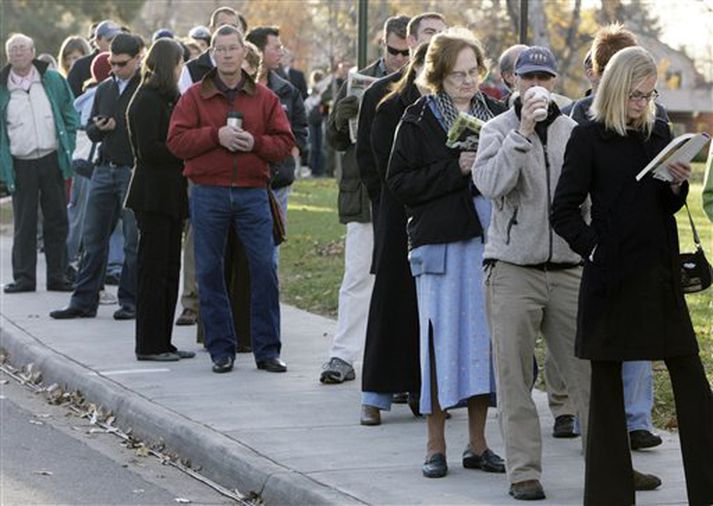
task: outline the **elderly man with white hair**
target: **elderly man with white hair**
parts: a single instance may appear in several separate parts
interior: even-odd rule
[[[47,63],[35,59],[34,41],[24,34],[12,34],[5,45],[8,64],[0,72],[0,178],[12,194],[14,221],[14,237],[12,251],[13,282],[4,287],[4,293],[32,292],[36,289],[38,202],[41,206],[44,222],[43,230],[47,272],[47,289],[51,291],[71,291],[71,285],[64,277],[66,258],[66,241],[68,229],[64,180],[71,176],[71,157],[74,150],[79,118],[73,106],[73,95],[66,81],[58,72],[49,69]]]

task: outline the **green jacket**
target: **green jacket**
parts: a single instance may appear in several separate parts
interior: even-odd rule
[[[702,195],[703,208],[710,221],[713,221],[713,143],[709,151]]]
[[[74,98],[68,83],[58,72],[48,69],[48,64],[39,60],[34,60],[34,64],[41,76],[42,83],[51,105],[56,127],[56,132],[59,145],[57,153],[59,167],[65,179],[70,178],[73,174],[71,162],[76,140],[76,132],[80,124],[79,117],[73,105]],[[9,139],[7,131],[7,110],[10,98],[7,86],[10,69],[9,63],[0,72],[0,180],[6,184],[8,191],[15,192],[15,173],[13,165],[13,159],[10,153]]]

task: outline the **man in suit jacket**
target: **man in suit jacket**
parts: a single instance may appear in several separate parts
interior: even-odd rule
[[[292,66],[294,62],[294,56],[289,50],[285,49],[282,60],[282,67],[280,70],[282,75],[294,86],[298,89],[303,100],[308,97],[308,89],[305,74]]]

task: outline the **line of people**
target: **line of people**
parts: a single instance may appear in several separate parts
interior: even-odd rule
[[[445,425],[449,410],[467,407],[469,440],[462,454],[462,466],[507,475],[510,496],[523,500],[544,499],[539,418],[531,395],[536,376],[535,341],[542,335],[547,346],[546,380],[565,411],[556,416],[555,435],[581,435],[586,464],[585,504],[634,504],[634,491],[659,487],[659,478],[632,470],[629,448],[651,446],[651,360],[665,360],[674,385],[689,503],[713,504],[713,402],[676,272],[678,245],[673,213],[684,204],[691,172],[689,164],[671,164],[672,185],[648,178],[637,184],[633,177],[671,138],[664,107],[656,103],[656,64],[631,33],[617,25],[604,28],[596,36],[589,58],[594,91],[564,115],[551,95],[558,78],[556,59],[548,48],[519,46],[501,56],[501,72],[510,71],[512,94],[506,105],[482,93],[479,86],[488,70],[486,52],[470,30],[449,27],[441,13],[427,12],[415,17],[395,16],[384,23],[382,57],[359,73],[379,77],[359,101],[342,86],[328,120],[327,141],[344,153],[338,181],[340,220],[347,225],[344,278],[340,290],[337,332],[319,381],[330,384],[356,379],[354,365],[364,348],[361,424],[376,426],[394,401],[407,401],[415,416],[426,416],[427,436],[423,476],[436,479],[447,475]],[[136,319],[136,359],[171,362],[196,356],[170,343],[179,287],[184,220],[191,218],[184,253],[184,299],[198,299],[180,315],[195,320],[217,374],[232,371],[237,351],[253,351],[257,368],[282,373],[277,263],[296,158],[307,144],[308,123],[301,90],[279,74],[284,53],[278,27],[253,27],[234,10],[223,6],[212,13],[209,28],[192,31],[198,39],[210,37],[204,51],[185,65],[186,51],[166,30],[158,30],[147,52],[142,38],[108,20],[95,26],[95,52],[74,60],[87,49],[68,41],[61,53],[67,80],[36,58],[32,38],[16,33],[5,44],[10,64],[0,74],[0,155],[3,180],[12,192],[15,223],[11,293],[35,291],[37,210],[42,208],[48,290],[73,291],[68,307],[50,312],[54,319],[88,318],[97,315],[112,235],[121,220],[124,254],[115,319]],[[87,167],[79,241],[82,253],[74,285],[66,278],[68,225],[65,183],[82,164]],[[488,447],[485,428],[489,407],[497,407],[505,459]],[[453,145],[447,135],[465,114],[483,124],[480,133]],[[74,163],[77,132],[84,130],[89,148],[84,164]],[[73,89],[91,76],[94,82],[74,103]],[[358,119],[357,143],[351,141],[349,122]]]
[[[554,437],[581,436],[586,465],[585,504],[634,504],[634,490],[653,490],[662,484],[658,477],[633,470],[629,450],[661,444],[650,423],[653,394],[651,360],[665,360],[672,378],[681,425],[682,447],[690,504],[712,503],[713,397],[703,370],[674,264],[678,250],[673,213],[683,204],[691,171],[689,164],[673,164],[674,185],[651,181],[637,187],[633,177],[671,137],[664,108],[655,102],[656,66],[652,58],[620,24],[600,29],[585,63],[595,91],[583,99],[563,106],[571,111],[564,115],[552,96],[558,76],[556,58],[547,48],[515,46],[501,57],[501,71],[510,72],[508,105],[497,103],[479,91],[486,61],[478,40],[467,30],[449,29],[440,13],[425,13],[414,18],[394,17],[384,23],[382,58],[358,73],[382,77],[368,88],[359,103],[342,89],[329,118],[327,140],[344,154],[340,188],[340,215],[347,224],[344,277],[340,291],[337,330],[319,381],[332,385],[355,379],[354,363],[363,351],[361,424],[376,426],[395,400],[408,403],[415,415],[427,415],[427,440],[423,476],[433,478],[447,475],[444,427],[448,409],[468,407],[469,443],[461,458],[464,467],[507,473],[510,495],[521,500],[543,499],[540,426],[531,392],[536,375],[535,342],[542,335],[546,344],[545,375],[555,416]],[[459,150],[447,145],[447,134],[461,112],[484,121],[477,146]],[[505,442],[505,460],[489,450],[483,431],[488,405],[497,405],[499,425]],[[349,139],[349,120],[358,118],[357,144]],[[409,54],[411,63],[394,71],[394,59]],[[689,416],[695,406],[701,407],[698,420]],[[431,30],[419,40],[419,27]],[[600,132],[583,140],[584,131]]]

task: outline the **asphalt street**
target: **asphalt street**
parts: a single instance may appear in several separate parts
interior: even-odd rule
[[[70,412],[67,408],[50,405],[40,396],[19,385],[4,374],[0,375],[0,409],[0,505],[62,504],[88,504],[99,505],[120,504],[163,505],[187,503],[196,504],[235,504],[230,500],[209,487],[151,456],[139,456],[136,451],[125,448],[118,437],[106,433]]]

